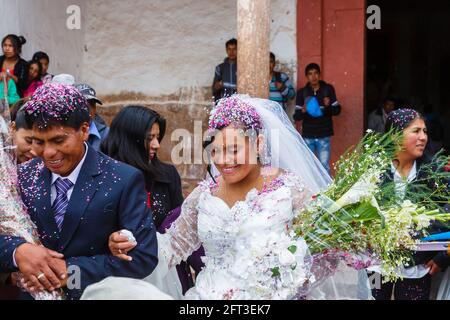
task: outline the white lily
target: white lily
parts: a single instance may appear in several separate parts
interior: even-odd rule
[[[346,206],[360,202],[363,199],[369,199],[371,204],[379,210],[379,206],[374,197],[374,195],[378,187],[377,184],[379,180],[380,172],[377,170],[372,170],[374,171],[368,172],[359,179],[344,195],[330,206],[327,211],[330,213],[333,213]]]

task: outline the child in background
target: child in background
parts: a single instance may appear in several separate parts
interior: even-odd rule
[[[53,75],[48,73],[49,61],[49,57],[45,52],[39,51],[33,55],[32,61],[38,61],[41,63],[42,67],[42,75],[41,80],[44,84],[51,81],[53,77]]]
[[[26,90],[24,92],[24,97],[31,97],[36,90],[36,89],[40,87],[44,83],[41,81],[42,73],[42,66],[40,62],[38,61],[33,61],[33,60],[29,62],[28,77],[28,86]]]

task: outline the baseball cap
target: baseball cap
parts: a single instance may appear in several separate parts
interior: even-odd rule
[[[87,100],[93,100],[102,105],[102,104],[101,100],[96,97],[96,92],[92,87],[87,84],[81,83],[83,84],[76,84],[75,86],[83,95],[86,99]]]

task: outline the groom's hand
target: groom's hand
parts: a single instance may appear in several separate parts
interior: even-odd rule
[[[65,260],[64,260],[57,258],[53,258],[50,264],[53,268],[57,268],[62,270],[67,270],[67,267]],[[36,291],[42,291],[45,289],[42,287],[36,290],[32,281],[24,282],[26,281],[22,278],[21,284],[24,289],[31,293],[32,293]],[[61,284],[60,287],[63,288],[67,286],[67,282],[68,278],[67,271],[66,272],[66,274],[63,279],[60,280]]]
[[[132,257],[127,255],[127,253],[133,249],[138,244],[134,242],[130,242],[127,236],[121,235],[120,232],[115,232],[110,235],[108,243],[109,248],[112,254],[113,255],[123,260],[130,261],[132,261]]]
[[[24,283],[29,284],[26,289],[32,292],[46,290],[52,291],[62,286],[61,280],[67,279],[65,264],[64,260],[62,260],[63,255],[52,250],[39,246],[27,243],[21,245],[16,249],[15,256],[15,260],[18,267],[23,276]],[[63,261],[64,265],[58,261],[58,260]]]

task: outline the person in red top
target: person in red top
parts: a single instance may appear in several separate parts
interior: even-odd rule
[[[28,65],[26,61],[20,57],[22,49],[22,45],[26,43],[26,39],[24,37],[15,35],[13,34],[9,34],[3,38],[2,43],[1,41],[3,55],[0,58],[0,78],[1,80],[5,74],[9,80],[10,78],[15,82],[19,96],[23,98],[23,90],[25,90],[27,86],[28,70]]]

